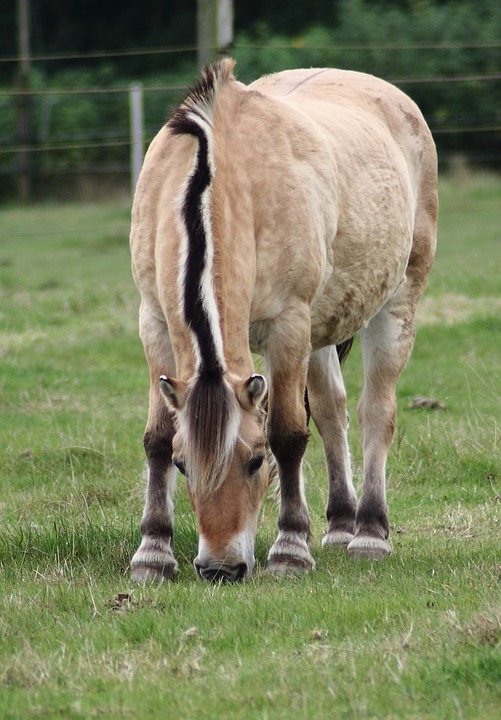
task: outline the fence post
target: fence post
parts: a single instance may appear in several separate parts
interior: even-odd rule
[[[17,84],[17,89],[21,91],[17,101],[17,132],[20,148],[17,161],[18,182],[18,194],[21,202],[26,203],[30,201],[32,192],[32,156],[29,146],[32,141],[32,99],[29,94],[31,62],[30,53],[30,23],[31,13],[29,0],[17,0],[18,36],[18,44],[19,62]]]
[[[233,43],[233,0],[197,0],[197,65],[199,70],[205,65],[209,64],[215,60],[219,54]]]
[[[144,152],[143,149],[144,126],[143,119],[143,94],[141,85],[135,84],[131,86],[129,94],[130,120],[131,146],[131,192],[133,196],[142,165]]]

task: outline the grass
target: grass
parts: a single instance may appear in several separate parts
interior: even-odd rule
[[[483,176],[442,181],[439,250],[420,318],[415,351],[398,387],[399,417],[388,468],[390,512],[394,553],[386,563],[352,562],[343,554],[320,549],[327,492],[320,440],[314,431],[307,453],[308,497],[313,525],[316,572],[300,578],[273,579],[264,570],[267,551],[274,539],[277,510],[271,501],[264,505],[257,543],[258,568],[250,582],[236,587],[206,585],[196,580],[191,564],[197,541],[196,525],[181,482],[177,491],[175,548],[181,571],[175,584],[135,587],[128,580],[128,560],[138,544],[143,494],[142,434],[147,412],[147,370],[137,333],[138,298],[130,276],[128,245],[128,203],[0,208],[0,434],[0,718],[42,718],[143,717],[298,718],[498,718],[501,706],[501,503],[499,429],[501,394],[500,323],[501,269],[501,179]],[[355,475],[360,482],[361,460],[355,409],[361,381],[359,348],[355,347],[344,369],[352,420],[351,437]],[[409,405],[416,394],[445,401],[447,411],[409,410]]]

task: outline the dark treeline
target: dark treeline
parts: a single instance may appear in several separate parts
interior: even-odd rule
[[[31,0],[32,52],[38,54],[73,52],[87,52],[99,50],[119,50],[146,47],[193,45],[195,41],[196,0],[143,0],[139,3],[125,0],[118,4],[109,0],[72,0],[65,2],[58,0]],[[333,26],[336,22],[340,0],[309,0],[305,2],[292,2],[288,0],[234,0],[235,24],[236,33],[244,31],[251,32],[261,23],[266,24],[272,32],[282,35],[295,35],[311,25]],[[16,55],[16,0],[4,0],[0,28],[0,46],[2,55]],[[0,70],[4,81],[12,78],[13,66],[4,65]],[[167,64],[176,64],[175,58],[167,58]],[[135,72],[134,61],[129,61],[130,65]],[[396,4],[386,0],[385,5]]]
[[[31,50],[34,55],[81,52],[112,51],[152,47],[195,45],[196,0],[143,0],[139,3],[125,0],[118,5],[110,0],[30,0],[31,20]],[[262,35],[264,28],[272,35],[296,37],[312,27],[337,28],[344,11],[348,5],[364,5],[357,0],[313,0],[294,2],[287,0],[234,0],[235,36],[245,32],[250,36]],[[379,12],[383,23],[387,14],[396,11],[408,15],[410,22],[413,15],[423,13],[430,7],[445,7],[454,13],[454,7],[466,4],[461,0],[366,0],[367,7]],[[2,56],[15,56],[17,52],[17,29],[16,0],[4,0],[0,26],[0,47]],[[179,57],[173,55],[147,59],[120,59],[120,71],[135,74],[179,66]],[[3,62],[0,66],[0,80],[4,83],[15,80],[15,64]],[[58,71],[58,66],[50,61],[40,61],[37,65],[50,75]],[[482,3],[474,0],[466,3],[477,14]],[[88,67],[88,60],[67,61],[72,66]]]
[[[238,76],[245,83],[265,73],[298,66],[337,66],[371,73],[395,82],[420,105],[435,135],[442,168],[460,153],[472,164],[498,170],[501,166],[501,5],[498,0],[310,0],[301,3],[286,0],[235,0],[234,47],[229,51],[236,58]],[[32,90],[123,87],[140,80],[147,89],[144,100],[147,140],[155,133],[173,103],[179,102],[180,92],[155,92],[151,88],[173,84],[181,87],[192,82],[196,74],[196,0],[143,0],[139,3],[124,0],[119,4],[105,0],[31,0],[31,51],[34,56],[28,84]],[[32,156],[33,174],[44,179],[59,173],[106,172],[116,169],[124,174],[128,163],[128,101],[125,93],[103,95],[36,95],[31,98],[31,145],[47,149]],[[0,97],[0,144],[14,150],[0,154],[0,196],[13,185],[8,178],[17,172],[15,147],[19,144],[17,98],[7,93],[18,84],[17,62],[0,62],[0,86],[6,90]],[[4,0],[0,25],[0,53],[3,59],[16,55],[16,0]],[[114,57],[63,59],[36,59],[36,55],[111,52],[152,48],[181,48],[193,48],[180,52]],[[85,148],[67,146],[84,142]],[[98,145],[105,138],[108,147]]]

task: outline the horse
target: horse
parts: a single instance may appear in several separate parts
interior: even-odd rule
[[[255,565],[254,548],[259,512],[269,484],[269,450],[277,464],[280,487],[277,537],[268,553],[267,568],[274,576],[307,572],[316,566],[310,550],[311,533],[302,469],[309,433],[307,416],[309,412],[323,441],[329,486],[323,547],[345,549],[352,558],[385,559],[392,551],[386,494],[385,467],[396,418],[396,383],[410,355],[415,337],[415,312],[435,255],[438,206],[436,149],[429,128],[416,104],[395,86],[367,74],[328,68],[296,69],[268,75],[246,86],[234,77],[234,60],[225,58],[205,68],[198,82],[156,135],[147,151],[134,197],[130,239],[133,275],[140,294],[139,330],[150,372],[149,410],[144,439],[148,470],[146,499],[141,524],[142,542],[130,561],[134,581],[173,579],[178,566],[173,551],[173,495],[177,471],[184,475],[198,527],[198,552],[193,565],[202,580],[233,582],[249,578]],[[359,333],[365,380],[357,409],[363,449],[363,485],[359,501],[353,484],[347,436],[346,395],[339,358]],[[264,356],[265,375],[255,373],[253,352]]]

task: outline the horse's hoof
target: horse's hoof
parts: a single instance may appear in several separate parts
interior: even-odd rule
[[[313,570],[315,566],[315,563],[311,555],[309,560],[303,557],[299,558],[291,556],[281,555],[283,556],[275,556],[268,559],[267,567],[267,571],[276,577],[283,577],[289,575],[297,576]]]
[[[267,566],[267,571],[278,577],[286,575],[299,575],[314,569],[315,562],[309,551],[307,543],[305,539],[296,533],[284,532],[280,532],[279,536],[269,552]]]
[[[174,579],[177,568],[177,564],[150,566],[152,565],[145,565],[137,564],[132,566],[131,571],[131,579],[132,581],[145,584],[155,582],[170,581]]]
[[[333,530],[327,532],[324,536],[322,540],[322,546],[332,548],[345,548],[354,540],[354,535],[348,531],[344,530]]]
[[[382,538],[365,535],[356,535],[346,548],[350,557],[354,559],[362,559],[381,560],[385,559],[391,555],[392,551],[390,543]]]
[[[132,558],[131,563],[131,580],[142,583],[155,582],[173,579],[178,567],[169,542],[157,539],[153,543],[149,537],[143,539],[142,543]]]

